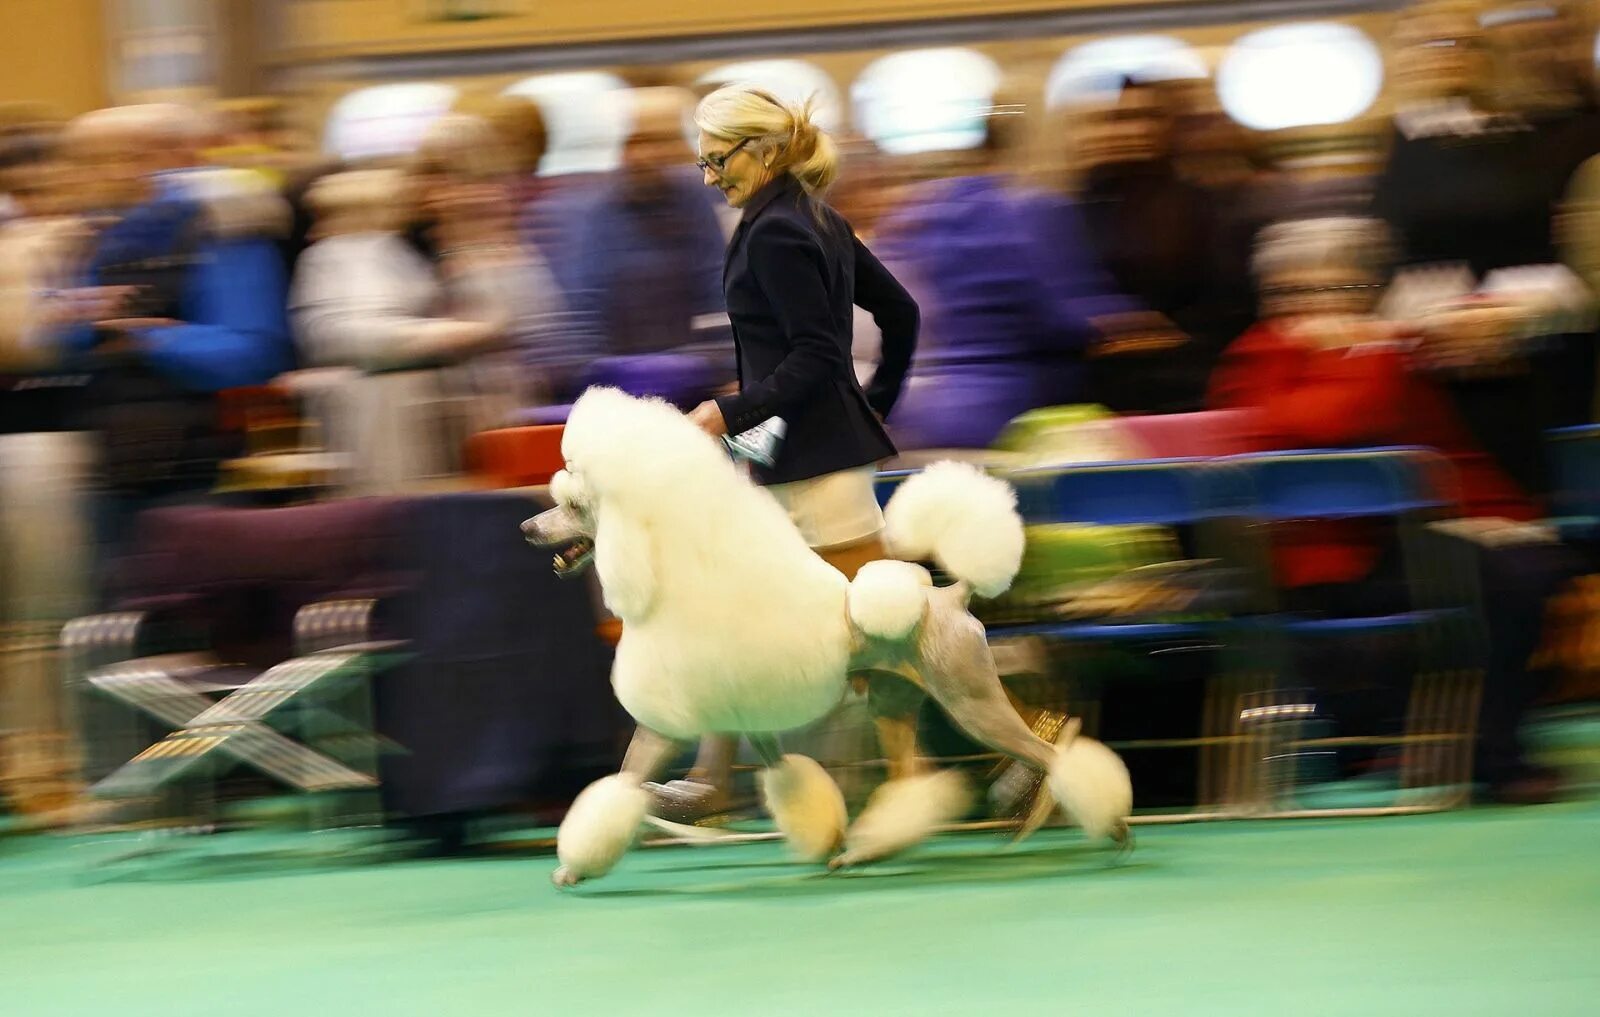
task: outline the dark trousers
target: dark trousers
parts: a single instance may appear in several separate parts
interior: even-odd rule
[[[1485,639],[1483,693],[1475,758],[1476,779],[1497,785],[1527,772],[1528,764],[1519,732],[1527,712],[1550,687],[1553,675],[1528,665],[1541,640],[1548,600],[1583,570],[1580,556],[1560,543],[1534,543],[1495,547],[1471,546],[1480,592]],[[1394,640],[1360,639],[1359,644],[1330,653],[1325,643],[1297,648],[1299,673],[1321,689],[1343,690],[1359,700],[1344,714],[1360,716],[1363,723],[1385,719],[1404,709],[1404,696],[1396,682],[1410,676],[1414,662]],[[1398,555],[1389,553],[1366,580],[1356,583],[1309,587],[1288,592],[1289,608],[1337,618],[1404,612],[1412,603]]]

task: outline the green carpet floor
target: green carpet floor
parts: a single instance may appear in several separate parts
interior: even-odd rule
[[[948,836],[900,860],[854,874],[830,876],[787,862],[779,845],[638,850],[608,879],[562,894],[547,883],[554,858],[522,855],[470,861],[290,868],[239,852],[247,836],[215,838],[211,860],[168,860],[144,868],[141,877],[89,882],[108,842],[14,837],[0,840],[0,1016],[469,1017],[476,1015],[1048,1015],[1311,1014],[1542,1017],[1600,1014],[1600,803],[1590,801],[1535,809],[1482,809],[1431,817],[1143,827],[1132,859],[1115,866],[1069,831],[1048,831],[1016,851],[990,835]]]

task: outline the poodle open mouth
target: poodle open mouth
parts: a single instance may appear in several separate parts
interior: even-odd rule
[[[552,567],[557,576],[564,578],[579,574],[593,562],[595,545],[592,529],[579,514],[564,506],[558,506],[524,521],[521,528],[525,540],[533,547],[554,552]]]
[[[580,537],[558,551],[552,561],[552,569],[559,578],[569,578],[582,572],[593,560],[595,547],[593,539],[585,537]]]

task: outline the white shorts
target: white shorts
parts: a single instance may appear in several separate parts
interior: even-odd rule
[[[867,466],[840,471],[790,483],[771,485],[766,488],[786,510],[808,544],[812,549],[825,549],[860,543],[877,536],[885,523],[874,489],[875,467]]]

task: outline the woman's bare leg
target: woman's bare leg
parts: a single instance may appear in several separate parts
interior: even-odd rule
[[[817,554],[843,574],[848,579],[853,580],[864,565],[873,561],[885,559],[888,555],[880,537],[875,535],[864,541],[830,548],[817,549]]]

